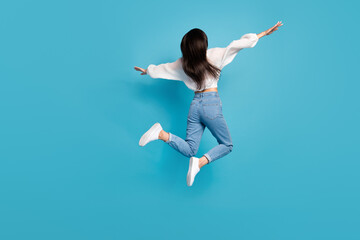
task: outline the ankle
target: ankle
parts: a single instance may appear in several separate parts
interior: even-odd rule
[[[168,141],[169,137],[169,133],[168,133],[163,130],[161,130],[158,137],[159,137],[159,139],[164,141],[164,142]]]
[[[199,160],[199,168],[201,168],[210,162],[208,160],[205,156],[202,156]]]

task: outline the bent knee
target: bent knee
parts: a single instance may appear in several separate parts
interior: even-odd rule
[[[191,157],[195,156],[197,152],[197,150],[195,149],[190,148],[187,152],[184,153],[185,156],[190,158]]]
[[[198,151],[198,149],[191,149],[189,153],[190,156],[188,157],[192,157],[196,155]]]

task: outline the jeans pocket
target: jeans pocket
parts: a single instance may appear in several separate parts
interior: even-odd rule
[[[221,109],[221,107],[219,103],[214,103],[210,104],[203,104],[203,108],[204,116],[209,119],[211,120],[216,118],[221,115],[220,107]]]

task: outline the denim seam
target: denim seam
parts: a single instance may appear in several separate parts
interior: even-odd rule
[[[169,131],[169,138],[167,142],[166,140],[166,143],[170,143],[171,141],[171,133]]]
[[[208,160],[210,164],[212,162],[212,160],[208,153],[204,154],[204,155]]]

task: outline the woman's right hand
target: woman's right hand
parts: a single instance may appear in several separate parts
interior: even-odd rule
[[[272,27],[265,31],[265,35],[269,35],[275,31],[278,30],[278,27],[283,25],[281,21],[278,21],[277,24],[276,24]]]
[[[147,73],[146,69],[145,69],[135,66],[134,69],[138,71],[141,71],[142,72],[141,75],[146,75]]]

